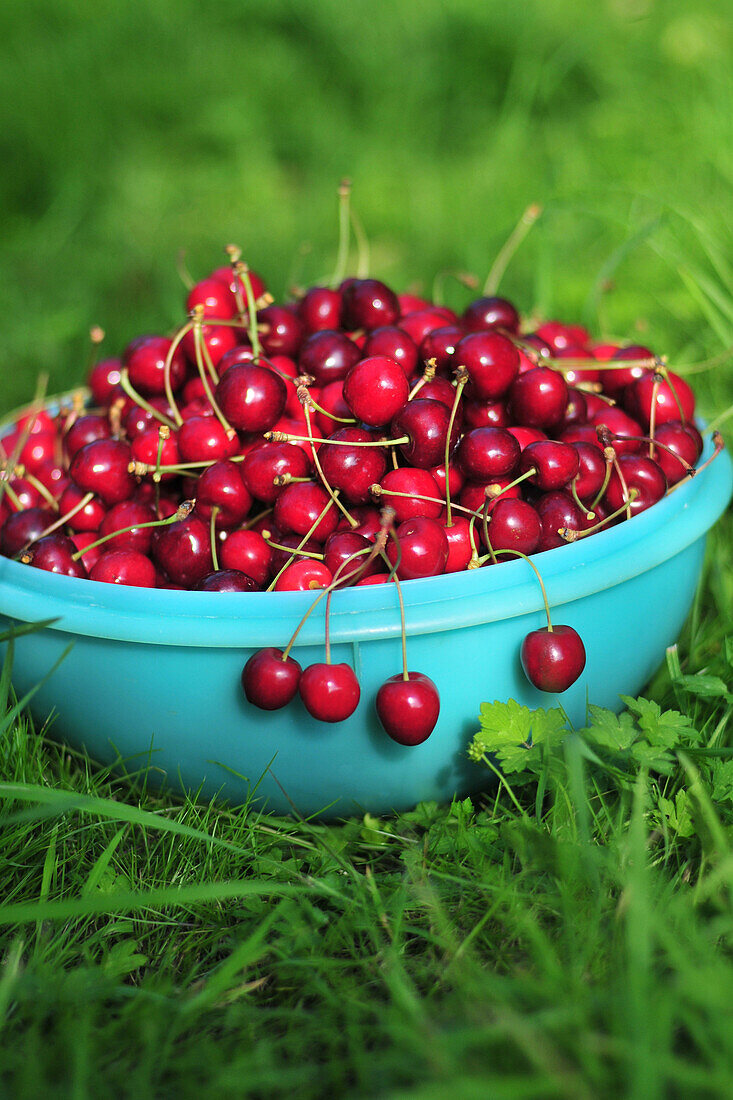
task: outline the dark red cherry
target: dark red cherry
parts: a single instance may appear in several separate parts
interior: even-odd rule
[[[514,435],[504,428],[496,427],[473,428],[464,434],[456,450],[456,461],[469,479],[476,481],[486,481],[509,474],[516,466],[520,458],[521,451],[520,446]]]
[[[343,380],[350,369],[361,357],[360,349],[346,334],[339,331],[324,330],[315,333],[305,339],[301,347],[298,363],[301,373],[313,376],[318,386],[324,386],[331,382]]]
[[[448,374],[452,366],[452,358],[459,342],[465,333],[461,326],[449,325],[430,331],[420,344],[419,355],[421,363],[426,364],[434,359],[436,371]]]
[[[324,563],[340,584],[352,583],[355,577],[368,576],[383,569],[383,563],[379,557],[375,557],[367,564],[368,553],[373,547],[369,539],[353,530],[336,530],[324,543]]]
[[[284,380],[272,370],[253,362],[237,364],[231,367],[222,375],[216,388],[215,397],[226,419],[235,429],[247,432],[263,432],[271,429],[283,414],[287,400],[288,392]]]
[[[177,435],[172,434],[165,438],[161,438],[159,431],[159,426],[150,427],[136,436],[131,443],[132,460],[154,467],[159,464],[161,466],[176,466],[180,460]],[[176,476],[171,471],[160,474],[161,481],[171,480]]]
[[[579,466],[578,452],[572,444],[551,440],[543,440],[528,444],[521,453],[519,468],[522,473],[534,470],[528,480],[543,491],[548,491],[565,488],[571,482],[578,472]]]
[[[342,325],[349,330],[362,329],[371,330],[383,326],[396,324],[400,317],[400,307],[396,294],[383,283],[374,279],[361,279],[352,281],[342,290]]]
[[[368,426],[387,425],[407,401],[409,393],[408,380],[401,366],[393,359],[383,356],[375,356],[362,359],[350,368],[343,382],[343,399],[354,417]]]
[[[487,427],[491,426],[505,428],[510,428],[511,422],[505,401],[489,402],[489,401],[465,399],[465,392],[461,403],[465,428]]]
[[[505,395],[518,375],[519,365],[519,354],[514,344],[505,336],[497,332],[481,332],[471,332],[459,341],[452,359],[453,368],[464,366],[468,372],[470,384],[469,398],[487,401],[496,401]]]
[[[257,319],[261,345],[266,355],[284,355],[294,358],[298,355],[304,336],[304,327],[296,311],[287,307],[272,304],[257,312]]]
[[[339,327],[341,314],[341,293],[337,290],[316,285],[308,290],[298,304],[298,314],[306,334],[324,330],[334,330]]]
[[[428,308],[403,314],[399,322],[399,327],[409,334],[415,343],[419,347],[430,332],[436,329],[446,327],[446,325],[452,324],[455,319],[448,318],[445,313],[438,307],[431,306]]]
[[[282,486],[275,485],[274,478],[289,475],[294,478],[304,478],[310,476],[312,469],[311,463],[304,449],[299,446],[290,443],[263,442],[248,452],[242,465],[242,476],[245,484],[252,496],[264,503],[273,504],[282,491]]]
[[[581,501],[589,504],[594,501],[603,484],[606,471],[606,463],[602,453],[596,445],[581,441],[572,444],[577,452],[579,461],[578,472],[574,479],[575,492]]]
[[[210,278],[217,279],[225,284],[234,300],[239,294],[246,312],[247,304],[247,295],[244,280],[240,275],[235,276],[231,266],[224,265],[215,269],[211,274]],[[248,269],[248,278],[255,301],[261,297],[267,288],[263,279],[254,271]]]
[[[248,701],[263,710],[276,710],[285,706],[296,696],[302,670],[300,664],[292,657],[283,658],[283,651],[272,646],[257,651],[249,659],[245,665],[241,675],[242,688]]]
[[[129,441],[158,423],[151,411],[132,403],[123,417],[124,434]],[[164,397],[158,396],[153,396],[148,400],[151,407],[169,417],[173,417],[173,411]],[[184,387],[184,398],[187,387]]]
[[[406,680],[402,674],[394,675],[381,685],[376,695],[376,709],[380,722],[390,738],[401,745],[412,746],[423,743],[432,733],[439,717],[440,705],[439,693],[433,681],[422,673],[408,672]]]
[[[581,510],[569,494],[561,490],[556,490],[544,494],[536,501],[535,505],[542,529],[536,552],[540,552],[565,545],[567,541],[558,533],[561,528],[578,531],[584,530],[589,524]]]
[[[382,491],[378,497],[379,503],[383,506],[389,506],[395,510],[395,522],[400,523],[405,520],[422,516],[436,518],[440,515],[445,498],[432,473],[426,469],[410,467],[400,467],[385,474],[381,481]]]
[[[381,326],[369,333],[362,350],[364,357],[386,356],[396,361],[402,368],[405,374],[409,378],[417,366],[418,360],[418,348],[408,333],[395,325]]]
[[[556,693],[563,692],[576,682],[582,673],[586,662],[585,648],[579,635],[572,627],[565,625],[555,625],[552,630],[542,628],[528,633],[521,646],[521,661],[526,676],[535,687],[542,691]]]
[[[122,393],[120,385],[121,372],[123,365],[121,359],[115,357],[101,360],[92,367],[88,375],[87,381],[91,392],[94,405],[107,408],[118,395]]]
[[[196,591],[235,593],[235,592],[249,592],[258,590],[258,586],[251,577],[235,569],[221,569],[212,572],[203,577],[195,586]]]
[[[499,498],[491,509],[488,526],[489,537],[493,551],[512,550],[528,555],[533,554],[539,545],[541,533],[541,524],[537,511],[529,502],[519,499]],[[477,531],[481,533],[482,527],[478,525]]]
[[[392,420],[390,430],[393,438],[408,437],[408,442],[400,444],[400,450],[410,465],[426,469],[445,459],[445,451],[451,412],[442,402],[418,396],[405,404]],[[454,420],[451,431],[451,450],[460,435],[460,409]]]
[[[639,423],[618,407],[607,406],[592,416],[591,422],[594,427],[605,426],[611,434],[615,451],[619,454],[632,454],[640,451],[644,444],[637,440],[645,434]]]
[[[57,532],[43,537],[33,544],[21,557],[21,561],[26,561],[34,567],[51,572],[77,578],[88,578],[87,570],[81,560],[74,560],[73,555],[78,551],[72,539]]]
[[[302,673],[299,684],[299,692],[306,710],[317,720],[332,723],[343,721],[352,715],[357,708],[360,698],[360,690],[357,678],[352,668],[346,664],[336,664],[316,663],[307,667]]]
[[[222,569],[237,570],[251,577],[259,588],[264,588],[271,575],[272,551],[258,531],[243,529],[229,532],[220,547],[218,556]]]
[[[568,401],[568,386],[560,372],[544,367],[537,367],[518,376],[512,385],[509,396],[511,413],[516,421],[522,425],[541,429],[552,428],[561,424],[563,420]]]
[[[164,526],[154,529],[152,548],[153,559],[162,568],[173,583],[188,587],[192,587],[208,573],[212,571],[212,565],[209,526],[194,513],[185,518]]]
[[[618,456],[618,464],[629,494],[627,498],[619,473],[614,467],[603,499],[610,510],[615,511],[626,504],[630,498],[632,490],[636,490],[636,498],[629,503],[632,516],[648,508],[663,497],[667,489],[667,482],[663,471],[656,462],[642,455],[632,454]]]
[[[590,340],[590,334],[584,326],[565,324],[556,320],[548,320],[536,328],[536,335],[546,342],[555,353],[560,352],[570,348],[574,350],[578,349],[584,350]]]
[[[0,529],[0,553],[8,557],[12,557],[29,544],[39,539],[47,528],[56,521],[56,515],[50,508],[38,507],[32,507],[19,512],[10,513],[5,520]]]
[[[669,421],[660,426],[655,432],[655,439],[661,446],[655,448],[654,458],[666,476],[669,485],[677,484],[687,473],[687,466],[694,466],[698,460],[702,451],[702,438],[692,423]]]
[[[438,375],[430,381],[423,383],[417,393],[421,399],[427,398],[440,401],[450,409],[454,406],[456,390],[447,377]],[[411,387],[417,383],[419,377],[413,376],[410,383]],[[461,402],[461,415],[465,408],[465,402]]]
[[[601,370],[600,381],[606,396],[617,397],[626,386],[650,371],[650,367],[648,366],[630,367]],[[654,354],[648,347],[637,345],[632,345],[624,347],[617,348],[611,355],[608,361],[612,363],[615,360],[653,360]],[[598,349],[593,353],[596,358]]]
[[[389,539],[386,551],[391,563],[394,567],[399,560],[397,575],[401,581],[439,575],[445,572],[448,556],[448,541],[444,527],[439,521],[425,517],[419,517],[402,522],[397,529],[396,536]]]
[[[108,506],[117,503],[131,496],[136,486],[135,479],[128,469],[132,456],[130,446],[123,441],[112,439],[99,439],[84,445],[75,455],[71,463],[69,472],[74,483],[85,492],[94,492]]]
[[[13,493],[13,497],[6,493],[2,499],[10,512],[21,511],[33,507],[42,507],[45,502],[42,495],[34,484],[24,477],[15,477],[10,479],[8,484]]]
[[[441,514],[441,522],[444,528],[448,542],[448,557],[444,572],[448,573],[459,572],[466,569],[473,555],[474,545],[471,540],[470,524],[468,519],[462,514],[456,512],[452,513],[452,520],[450,526],[447,522],[445,508]],[[478,536],[474,533],[474,543],[478,545]]]
[[[196,491],[196,511],[205,521],[209,521],[214,508],[218,509],[214,523],[217,529],[230,529],[239,525],[246,517],[252,505],[252,497],[243,480],[241,473],[241,464],[230,461],[220,461],[205,469],[198,480]]]
[[[487,296],[474,300],[465,310],[461,320],[465,329],[471,332],[500,328],[512,333],[518,333],[520,320],[517,310],[510,302],[505,299],[493,296]]]
[[[156,587],[156,569],[150,558],[136,550],[114,550],[102,554],[90,571],[90,579],[107,583],[150,588]]]
[[[337,431],[329,438],[335,442],[323,444],[319,451],[319,460],[324,478],[332,489],[338,489],[347,504],[366,504],[371,502],[370,486],[380,481],[386,471],[387,461],[385,449],[373,446],[361,446],[357,444],[374,442],[373,434],[362,428],[344,428]],[[352,442],[354,446],[341,445]]]
[[[147,556],[151,547],[154,528],[136,526],[156,521],[155,511],[150,505],[134,499],[130,499],[119,503],[110,508],[104,517],[99,527],[99,536],[107,536],[119,531],[104,544],[104,553],[120,550],[134,550]]]
[[[238,335],[236,329],[230,326],[216,325],[203,325],[200,330],[203,344],[205,349],[201,353],[202,363],[208,366],[208,361],[217,368],[224,357],[238,346]],[[195,368],[198,364],[196,345],[196,338],[192,329],[184,334],[180,345],[188,360]]]
[[[193,416],[182,424],[176,435],[176,439],[180,460],[184,462],[217,461],[228,458],[237,453],[239,441],[236,435],[230,435],[217,418],[212,416]]]
[[[123,356],[123,361],[128,371],[130,381],[135,389],[144,395],[165,394],[165,365],[172,343],[168,337],[152,335],[138,338],[127,347]],[[174,391],[178,390],[186,379],[187,369],[187,360],[180,345],[172,355],[170,370],[170,385]]]
[[[71,482],[63,491],[59,499],[59,508],[61,515],[67,516],[66,525],[73,532],[98,530],[104,519],[107,510],[99,497],[93,496],[82,508],[78,507],[87,494]]]
[[[299,482],[286,485],[275,501],[273,516],[274,523],[280,530],[301,535],[307,535],[319,543],[323,543],[335,529],[338,521],[338,510],[326,490],[314,482]]]
[[[107,417],[94,414],[79,416],[64,435],[64,449],[70,460],[85,444],[100,439],[108,439],[111,435],[111,430]]]
[[[652,404],[655,409],[654,421],[656,426],[672,421],[687,421],[692,419],[695,409],[694,395],[688,383],[678,375],[670,371],[667,380],[656,382],[653,374],[645,374],[628,386],[623,395],[624,404],[631,415],[648,427],[651,421]]]

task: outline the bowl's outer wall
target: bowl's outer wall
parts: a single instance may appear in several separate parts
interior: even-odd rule
[[[531,688],[517,658],[524,634],[545,622],[541,611],[497,622],[409,637],[408,665],[433,677],[441,695],[441,715],[433,735],[421,746],[405,749],[386,738],[373,709],[378,686],[401,667],[400,638],[335,645],[332,660],[353,662],[362,686],[362,700],[351,720],[332,726],[312,720],[298,700],[283,710],[266,714],[246,704],[240,685],[241,668],[253,649],[157,646],[78,636],[57,672],[40,687],[30,707],[39,718],[55,713],[52,731],[106,764],[121,755],[129,773],[150,763],[173,791],[200,790],[204,798],[217,793],[234,803],[248,799],[253,789],[271,811],[288,813],[292,803],[307,815],[331,805],[330,815],[400,810],[426,799],[442,801],[486,787],[487,771],[468,762],[465,752],[483,701],[514,699],[531,707],[552,706],[559,697],[574,727],[585,725],[586,700],[618,710],[620,693],[637,694],[654,671],[664,650],[678,635],[692,601],[703,561],[704,537],[672,559],[625,582],[553,609],[553,621],[573,625],[585,641],[588,664],[578,683],[557,698]],[[14,684],[21,695],[40,682],[70,641],[66,633],[48,628],[15,640]],[[295,655],[303,665],[323,658],[322,646],[297,647]]]
[[[441,714],[435,732],[423,745],[407,749],[388,740],[376,718],[373,702],[380,683],[401,669],[400,625],[393,585],[345,590],[334,595],[332,610],[333,660],[353,663],[361,684],[361,703],[348,722],[328,726],[311,719],[297,699],[282,711],[267,714],[247,704],[240,687],[241,668],[260,645],[284,645],[312,598],[306,593],[224,595],[135,589],[59,577],[0,558],[0,624],[56,619],[56,623],[14,640],[13,682],[20,697],[40,684],[30,706],[38,722],[53,714],[52,732],[106,764],[122,757],[130,774],[151,765],[150,782],[157,777],[176,793],[201,790],[202,798],[218,793],[237,804],[255,793],[271,811],[290,812],[293,804],[303,813],[338,817],[366,810],[376,814],[479,790],[490,783],[486,769],[470,764],[465,752],[483,701],[514,699],[533,708],[561,703],[575,727],[584,725],[587,701],[619,710],[619,694],[638,694],[682,629],[702,568],[706,533],[727,505],[733,485],[733,466],[724,452],[702,473],[629,522],[537,557],[557,623],[577,628],[587,649],[587,665],[579,681],[559,697],[537,692],[524,677],[518,657],[523,636],[546,622],[538,583],[528,563],[513,560],[495,568],[404,584],[409,668],[433,677],[441,695]],[[294,655],[304,665],[323,658],[323,600],[299,636]],[[53,675],[43,680],[71,641],[72,647]]]

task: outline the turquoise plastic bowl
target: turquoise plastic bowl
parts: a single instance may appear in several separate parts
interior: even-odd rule
[[[543,694],[527,683],[518,658],[525,633],[545,623],[540,587],[530,566],[524,561],[404,584],[409,669],[429,674],[439,688],[442,710],[434,733],[421,747],[398,747],[385,735],[376,716],[373,700],[382,681],[401,670],[400,616],[395,586],[375,586],[336,592],[331,607],[332,660],[352,663],[362,687],[361,703],[350,720],[334,726],[313,721],[297,699],[282,711],[266,713],[246,703],[239,675],[248,657],[260,646],[284,647],[313,597],[304,593],[226,594],[137,589],[57,576],[0,558],[0,616],[16,624],[55,619],[55,623],[15,641],[13,679],[19,695],[40,683],[71,641],[73,648],[33,698],[31,709],[38,720],[53,715],[53,732],[105,764],[122,757],[130,773],[151,763],[151,776],[174,792],[194,791],[240,803],[252,796],[268,810],[338,817],[403,809],[427,799],[443,801],[487,787],[487,771],[470,763],[465,754],[483,701],[515,699],[533,708],[561,702],[573,724],[584,724],[587,700],[619,711],[619,694],[638,694],[678,635],[690,607],[702,568],[706,534],[729,502],[733,481],[731,461],[724,452],[706,469],[649,510],[609,530],[537,556],[557,624],[572,624],[584,639],[588,663],[579,681],[559,697]],[[303,666],[324,658],[324,599],[300,633],[294,654]]]

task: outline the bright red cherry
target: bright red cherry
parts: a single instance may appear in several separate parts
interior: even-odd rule
[[[462,366],[467,369],[470,381],[469,398],[490,401],[496,401],[505,395],[517,377],[519,368],[519,354],[514,344],[505,336],[497,332],[482,332],[471,332],[459,341],[452,359],[453,368]]]
[[[153,335],[138,338],[128,345],[123,356],[123,361],[128,370],[130,381],[135,389],[144,395],[165,394],[165,363],[172,344],[170,338]],[[187,372],[187,360],[180,345],[173,354],[170,369],[170,383],[173,390],[178,390],[185,380]]]
[[[324,478],[333,489],[338,489],[346,503],[356,505],[371,503],[370,486],[380,481],[386,470],[387,460],[384,448],[372,446],[359,446],[360,443],[375,442],[371,432],[361,428],[342,428],[330,437],[333,442],[324,444],[319,450],[319,459]],[[354,446],[343,445],[353,442]]]
[[[151,559],[137,550],[127,550],[114,550],[102,554],[90,571],[90,579],[102,582],[139,587],[152,588],[156,586],[156,569]]]
[[[579,454],[572,444],[551,440],[543,440],[528,444],[521,453],[519,468],[522,473],[534,470],[528,480],[543,491],[549,491],[563,488],[569,484],[579,471]]]
[[[131,496],[136,486],[136,482],[128,467],[132,459],[132,453],[129,445],[121,440],[109,439],[99,439],[84,445],[75,455],[71,463],[69,472],[74,483],[85,492],[92,492],[98,495],[106,505],[113,505]]]
[[[283,659],[283,651],[272,646],[258,651],[251,656],[245,665],[241,675],[242,688],[248,701],[263,710],[276,710],[285,706],[296,696],[302,670],[300,664],[293,658],[289,656]]]
[[[422,673],[408,671],[406,680],[402,674],[393,675],[379,688],[376,699],[376,708],[379,719],[388,736],[401,745],[412,746],[423,743],[433,731],[439,717],[440,705],[439,693],[433,681]]]
[[[360,698],[360,687],[353,669],[347,664],[316,663],[307,667],[301,675],[299,685],[300,696],[307,711],[317,720],[332,723],[343,721],[352,715],[357,708]]]
[[[252,496],[263,503],[272,504],[282,492],[283,486],[275,484],[275,478],[289,476],[296,478],[311,477],[312,465],[304,449],[299,446],[285,442],[263,442],[247,453],[243,463],[242,476],[245,484]]]
[[[349,369],[343,383],[343,399],[355,418],[370,426],[387,425],[408,400],[409,384],[403,368],[393,359],[386,356],[372,356],[360,360]]]
[[[154,529],[152,548],[153,558],[165,572],[172,582],[190,588],[212,570],[213,564],[211,552],[209,526],[194,513],[171,524]]]
[[[378,497],[380,504],[392,507],[395,512],[395,520],[398,524],[405,520],[421,516],[435,518],[440,515],[445,497],[430,470],[411,467],[401,467],[385,473],[381,481],[381,492]]]
[[[615,468],[612,470],[604,500],[612,512],[625,505],[628,499],[631,515],[635,515],[649,507],[663,497],[667,489],[667,482],[663,471],[656,462],[642,455],[632,454],[619,456],[618,464],[629,494],[629,498],[625,494],[621,478]],[[630,498],[632,490],[636,490],[636,497],[632,502]]]
[[[448,559],[449,546],[445,529],[439,521],[424,517],[418,517],[401,523],[397,528],[396,537],[389,540],[386,551],[388,558],[394,567],[399,560],[397,575],[401,581],[439,575],[445,572]]]
[[[316,285],[308,290],[298,304],[298,315],[303,325],[306,334],[324,330],[332,330],[337,329],[340,323],[341,309],[341,293],[337,290]]]
[[[215,398],[226,419],[235,429],[247,432],[262,432],[270,430],[283,414],[287,400],[288,392],[284,380],[272,370],[253,362],[236,364],[230,368],[221,376],[215,392]]]
[[[219,550],[219,560],[223,569],[235,569],[251,577],[259,588],[264,588],[271,574],[272,551],[258,531],[243,529],[228,533]]]
[[[302,536],[307,534],[317,542],[323,543],[336,528],[338,521],[338,510],[326,490],[314,482],[294,482],[285,486],[275,501],[273,516],[274,523],[280,530],[297,534]],[[332,506],[325,510],[330,501]]]
[[[451,412],[442,402],[418,396],[405,404],[392,420],[390,430],[394,438],[408,436],[408,442],[400,444],[400,450],[410,465],[422,468],[429,468],[444,460],[446,443]],[[454,419],[451,431],[451,447],[458,439],[460,432],[460,410]]]
[[[521,661],[526,676],[535,687],[545,692],[559,693],[568,689],[580,676],[585,666],[586,656],[584,645],[579,635],[572,627],[565,625],[555,625],[552,629],[542,628],[528,633],[521,646]]]
[[[396,361],[402,368],[405,374],[409,378],[417,366],[418,360],[418,348],[408,333],[395,325],[390,325],[377,328],[370,332],[362,349],[364,357],[386,356]]]

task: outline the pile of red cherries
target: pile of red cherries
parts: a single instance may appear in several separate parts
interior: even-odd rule
[[[132,340],[119,358],[100,359],[89,372],[87,393],[71,394],[52,412],[41,404],[28,407],[1,439],[0,551],[35,568],[114,584],[214,592],[300,591],[409,581],[496,564],[512,558],[532,556],[632,518],[694,472],[702,451],[690,386],[648,347],[594,342],[584,327],[550,320],[527,332],[514,305],[499,296],[478,297],[460,313],[410,294],[399,295],[375,278],[349,278],[335,286],[314,286],[291,301],[275,305],[262,280],[231,250],[231,262],[189,289],[183,326],[172,335],[145,335]],[[327,722],[346,718],[359,701],[359,687],[351,668],[337,684],[331,660],[302,672],[287,649],[257,653],[242,673],[247,698],[267,710],[284,705],[299,691],[308,711]],[[426,739],[438,717],[437,690],[428,678],[404,669],[377,704],[386,731],[408,745]],[[542,690],[563,691],[581,674],[586,655],[574,629],[550,624],[546,627],[526,638],[521,659],[529,679]]]

